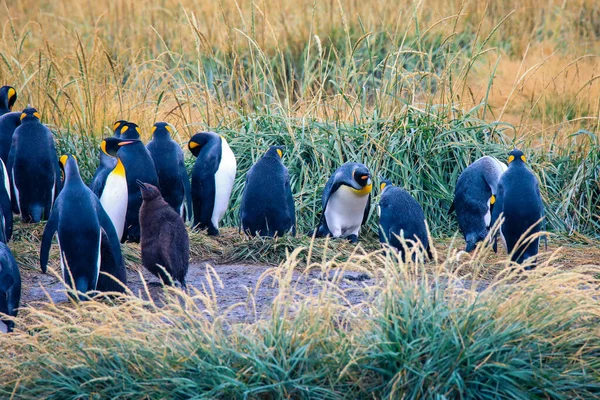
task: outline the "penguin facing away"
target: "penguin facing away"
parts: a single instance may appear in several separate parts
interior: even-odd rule
[[[21,278],[18,266],[8,246],[4,243],[0,243],[0,313],[13,317],[17,316],[18,308],[20,304],[21,290]],[[14,327],[14,322],[0,319],[0,333],[4,333],[11,332]]]
[[[104,209],[113,223],[119,240],[123,240],[125,228],[129,197],[127,175],[124,165],[118,155],[118,150],[123,146],[131,145],[140,141],[134,140],[124,140],[113,137],[105,138],[101,143],[101,151],[110,157],[115,159],[115,166],[107,175],[103,190],[99,199]]]
[[[271,146],[267,151],[248,171],[240,208],[241,231],[250,236],[280,237],[290,232],[295,236],[296,230],[295,208],[291,188],[288,169],[282,164],[283,146]]]
[[[78,292],[78,296],[81,301],[86,298],[85,293],[96,290],[101,268],[101,243],[103,232],[105,232],[114,256],[116,265],[122,265],[119,241],[114,226],[97,198],[83,182],[80,176],[76,160],[73,156],[65,155],[60,158],[60,164],[64,171],[65,180],[63,189],[57,198],[56,203],[45,227],[40,250],[40,265],[43,273],[46,273],[49,253],[54,235],[58,234],[58,243],[60,250],[61,271],[66,284]]]
[[[100,198],[109,173],[114,169],[117,163],[117,159],[103,151],[101,147],[99,158],[99,164],[97,168],[90,184],[90,189]],[[113,128],[113,136],[119,139],[120,133],[120,128],[128,121],[120,120],[114,123]]]
[[[0,158],[6,165],[8,162],[8,158],[10,150],[12,143],[13,136],[16,129],[21,123],[21,112],[10,112],[0,116]]]
[[[14,191],[13,210],[17,211],[25,222],[37,222],[49,216],[56,197],[60,189],[60,174],[53,136],[50,130],[40,122],[40,115],[35,108],[26,108],[21,115],[21,124],[14,132],[11,149],[9,154],[8,169]]]
[[[459,227],[465,239],[466,245],[465,251],[470,252],[475,249],[477,243],[484,240],[488,234],[491,224],[491,215],[494,205],[499,180],[507,168],[505,164],[490,156],[484,156],[475,161],[462,172],[458,179],[455,190],[455,196],[449,212],[456,211]]]
[[[12,238],[13,222],[13,218],[11,198],[11,185],[6,168],[2,160],[0,158],[0,242],[6,243]]]
[[[0,116],[10,112],[13,106],[17,99],[17,92],[13,87],[9,86],[4,86],[0,88]]]
[[[173,132],[171,126],[164,122],[159,122],[153,125],[152,132],[153,138],[146,146],[154,162],[158,176],[159,188],[164,199],[177,212],[185,219],[191,214],[191,195],[190,182],[184,162],[184,158],[183,153],[179,145],[170,136]]]
[[[185,279],[189,264],[189,238],[183,220],[179,215],[162,197],[157,187],[138,181],[143,199],[143,203],[140,209],[141,247],[142,262],[145,268],[161,279],[164,284],[172,285],[174,279],[180,282],[181,286],[185,289],[186,285]]]
[[[544,209],[538,181],[526,164],[526,158],[522,151],[515,149],[509,153],[507,171],[501,176],[498,186],[498,192],[492,216],[492,226],[503,214],[504,220],[500,228],[500,233],[506,246],[507,252],[512,255],[511,260],[520,264],[529,258],[538,255],[539,238],[525,240],[520,242],[517,249],[517,245],[523,235],[527,232],[528,237],[535,235],[541,230],[540,221],[544,215]]]
[[[323,212],[315,236],[320,237],[331,236],[335,238],[347,238],[353,243],[357,242],[361,225],[365,223],[368,217],[370,207],[372,184],[370,172],[365,165],[353,162],[346,162],[334,172],[326,184],[322,198]]]
[[[139,212],[142,202],[142,198],[140,188],[135,181],[139,180],[157,187],[159,184],[155,166],[151,156],[147,149],[141,141],[120,148],[118,155],[124,166],[127,172],[126,176],[128,191],[128,201],[125,227],[123,240],[134,242],[139,242],[140,238]],[[129,122],[120,128],[120,138],[123,140],[137,140],[140,136],[140,129],[136,124]]]
[[[400,252],[403,262],[405,259],[405,249],[399,237],[405,238],[407,248],[413,248],[419,241],[427,252],[429,258],[432,259],[423,209],[413,197],[405,190],[399,187],[395,187],[388,179],[382,179],[380,186],[381,196],[378,206],[379,222],[379,236],[381,244],[388,244]]]
[[[236,159],[225,138],[213,132],[202,132],[194,135],[188,143],[188,147],[192,154],[197,158],[192,173],[192,198],[194,219],[193,226],[200,229],[208,229],[208,235],[219,235],[219,223],[227,210],[231,193],[233,189],[237,167]]]

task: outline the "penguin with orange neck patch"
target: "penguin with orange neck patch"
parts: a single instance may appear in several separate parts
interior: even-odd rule
[[[17,99],[17,95],[16,91],[13,87],[9,86],[4,86],[0,88],[0,116],[10,112],[13,106]]]
[[[361,226],[365,223],[369,215],[372,187],[371,174],[365,165],[353,162],[347,162],[337,169],[328,181],[322,196],[323,211],[319,226],[316,232],[316,237],[331,236],[335,238],[346,238],[353,243],[357,242]]]

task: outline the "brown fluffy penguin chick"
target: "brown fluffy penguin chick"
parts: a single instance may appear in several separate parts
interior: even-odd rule
[[[150,184],[146,184],[138,180],[137,183],[140,187],[143,201],[139,216],[141,232],[141,254],[143,266],[158,277],[167,285],[172,285],[172,281],[159,266],[163,267],[173,279],[179,281],[182,287],[186,287],[185,278],[188,270],[189,258],[189,238],[183,220],[163,198],[158,188]]]

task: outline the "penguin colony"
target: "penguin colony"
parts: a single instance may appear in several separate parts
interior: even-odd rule
[[[176,281],[185,289],[189,258],[189,240],[184,222],[211,235],[219,235],[219,225],[228,208],[237,170],[236,159],[226,139],[214,132],[197,132],[186,145],[196,160],[189,179],[182,150],[172,137],[173,128],[165,122],[157,122],[152,129],[152,139],[145,147],[140,138],[140,128],[134,123],[119,119],[112,127],[113,135],[102,140],[98,167],[88,188],[82,180],[75,155],[57,156],[52,132],[41,122],[41,114],[29,106],[21,112],[11,112],[18,96],[14,88],[6,85],[0,89],[0,316],[16,316],[22,291],[19,269],[8,246],[12,234],[13,214],[19,214],[24,222],[46,221],[40,251],[40,267],[45,274],[52,240],[56,235],[60,254],[61,271],[74,299],[85,300],[92,292],[125,292],[127,283],[126,271],[120,245],[124,241],[140,242],[144,267],[159,278],[163,284],[172,285]],[[509,153],[507,165],[490,156],[480,158],[463,171],[458,180],[450,213],[454,210],[469,253],[488,237],[492,226],[500,220],[499,234],[513,262],[535,265],[544,210],[537,179],[527,166],[525,154],[516,149]],[[271,146],[247,172],[240,208],[240,231],[249,236],[277,237],[296,234],[296,218],[290,173],[283,163],[284,146]],[[373,176],[366,165],[348,161],[338,168],[326,183],[322,196],[322,213],[312,236],[341,238],[356,244],[362,227],[368,219],[373,191]],[[414,259],[419,254],[432,258],[423,209],[411,195],[388,179],[380,178],[378,212],[380,243],[390,251],[397,251],[404,260],[407,251],[416,246],[424,251],[411,252]],[[14,328],[12,321],[0,318],[0,332],[9,332]],[[489,239],[496,251],[497,236]]]

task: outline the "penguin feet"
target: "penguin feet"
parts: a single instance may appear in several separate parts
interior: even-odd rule
[[[209,227],[207,231],[208,236],[219,236],[219,234],[220,234],[218,229],[213,227]]]
[[[357,244],[359,240],[358,241],[358,236],[355,234],[353,234],[346,237],[346,238],[349,242],[353,244]]]

